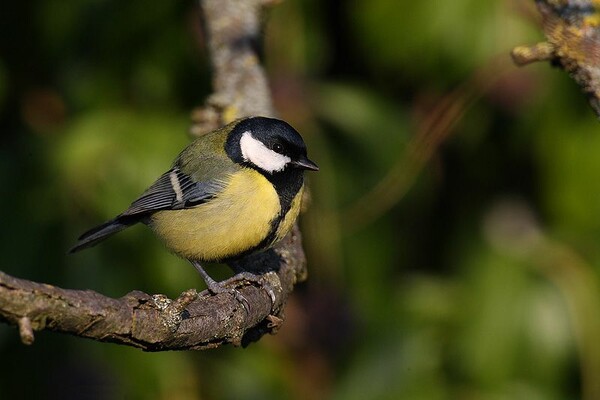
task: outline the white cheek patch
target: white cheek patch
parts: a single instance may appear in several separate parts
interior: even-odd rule
[[[240,142],[240,147],[244,160],[249,162],[261,169],[270,173],[278,171],[282,171],[291,160],[289,157],[278,153],[268,148],[260,141],[253,137],[250,131],[246,131],[242,135]]]

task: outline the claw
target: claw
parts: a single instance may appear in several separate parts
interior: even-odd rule
[[[235,297],[237,301],[241,303],[247,313],[249,313],[249,308],[250,308],[248,300],[236,289],[224,287],[223,283],[217,282],[211,279],[211,282],[206,282],[208,289],[211,293],[215,295],[223,293],[229,293]]]
[[[256,275],[250,272],[243,271],[228,279],[223,282],[223,284],[229,284],[238,282],[242,281],[246,281],[255,283],[261,287],[266,291],[269,296],[271,301],[272,307],[275,305],[276,300],[276,296],[275,291],[273,287],[268,280],[263,277],[263,275]]]

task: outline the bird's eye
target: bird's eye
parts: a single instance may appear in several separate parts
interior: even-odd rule
[[[280,143],[276,143],[272,145],[272,150],[278,153],[282,153],[283,151],[283,147]]]

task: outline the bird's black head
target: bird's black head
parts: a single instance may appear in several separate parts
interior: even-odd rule
[[[301,136],[295,129],[285,122],[277,119],[262,117],[250,117],[233,123],[225,147],[226,152],[233,161],[253,168],[268,176],[291,170],[318,170],[318,166],[307,158],[306,146]]]

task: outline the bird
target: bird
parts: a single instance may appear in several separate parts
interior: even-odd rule
[[[210,277],[203,268],[204,263],[228,262],[269,249],[284,237],[291,229],[299,213],[305,184],[304,171],[318,171],[319,167],[307,157],[307,148],[300,134],[287,122],[273,118],[255,116],[237,120],[201,136],[189,144],[177,157],[169,170],[164,173],[121,213],[112,219],[83,233],[69,252],[73,253],[94,246],[112,235],[138,223],[146,224],[172,253],[189,261],[201,275],[211,293],[232,292]],[[247,302],[234,290],[236,298]]]

